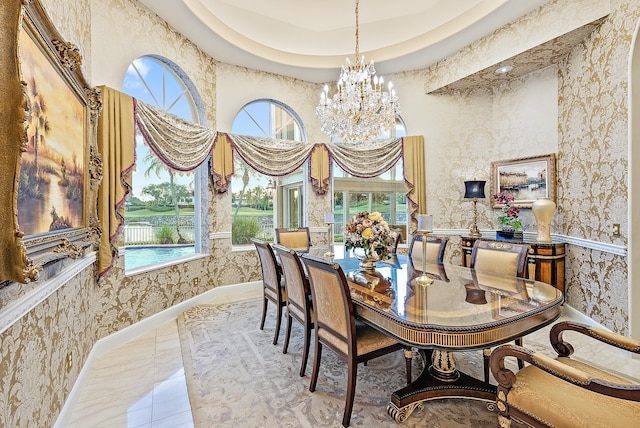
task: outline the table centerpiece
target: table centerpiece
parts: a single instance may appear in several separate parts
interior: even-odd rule
[[[396,233],[391,231],[388,224],[379,212],[357,212],[351,219],[348,225],[344,227],[345,245],[345,251],[353,250],[354,256],[360,260],[360,266],[364,269],[375,269],[376,262],[388,259],[391,257]]]

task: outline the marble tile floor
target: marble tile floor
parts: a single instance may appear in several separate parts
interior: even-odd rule
[[[175,319],[116,348],[94,360],[79,388],[77,397],[68,419],[70,428],[101,427],[157,428],[164,427],[194,427],[188,396],[176,319]],[[575,358],[592,361],[601,366],[617,368],[617,371],[635,379],[640,379],[640,359],[632,358],[628,352],[620,351],[572,332],[566,332],[565,339],[575,347]],[[523,338],[525,347],[555,355],[548,341],[549,326]],[[565,311],[561,318],[590,323],[589,319],[581,317],[574,311]]]

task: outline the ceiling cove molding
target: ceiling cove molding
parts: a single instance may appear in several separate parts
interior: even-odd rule
[[[539,8],[469,45],[458,52],[430,66],[426,71],[427,79],[424,86],[425,94],[434,94],[480,86],[492,85],[503,79],[509,80],[556,63],[595,29],[610,12],[610,3],[593,0],[580,0],[578,7],[575,0],[556,0]],[[503,65],[513,65],[513,70],[500,76],[494,70]]]

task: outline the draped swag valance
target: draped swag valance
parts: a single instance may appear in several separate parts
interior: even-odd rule
[[[283,176],[293,172],[310,159],[309,178],[315,192],[321,196],[329,190],[330,174],[329,160],[333,159],[343,170],[354,176],[366,178],[378,176],[393,167],[402,156],[404,163],[404,175],[409,203],[409,216],[414,226],[418,210],[426,212],[424,186],[424,141],[422,136],[398,138],[372,141],[362,145],[338,143],[313,143],[221,133],[188,121],[107,87],[102,86],[104,110],[99,121],[98,141],[107,173],[100,188],[98,201],[104,232],[99,255],[99,272],[101,277],[111,268],[117,249],[113,243],[123,222],[123,204],[131,186],[130,172],[134,164],[135,130],[139,131],[145,142],[164,164],[177,171],[193,171],[211,156],[211,172],[216,193],[227,193],[234,170],[234,153],[250,166],[267,176]]]

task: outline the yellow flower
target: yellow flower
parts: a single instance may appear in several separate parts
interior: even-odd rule
[[[364,239],[368,239],[372,236],[373,232],[374,231],[370,228],[367,228],[362,231],[362,236]]]
[[[373,212],[369,214],[369,219],[372,221],[382,221],[383,219],[382,215],[378,212]]]

